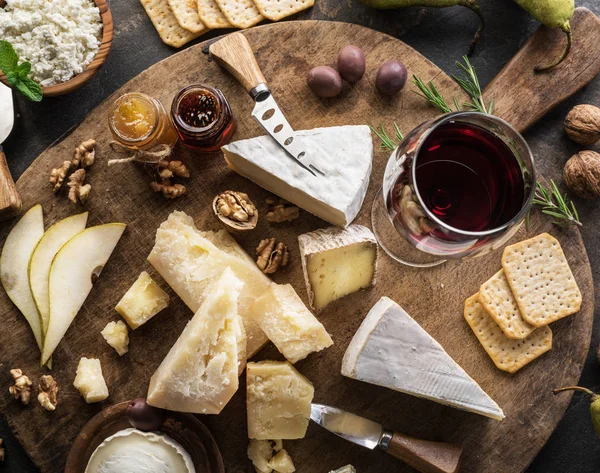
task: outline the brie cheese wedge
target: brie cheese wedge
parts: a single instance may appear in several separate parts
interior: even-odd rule
[[[150,432],[143,432],[129,427],[107,438],[99,445],[90,458],[85,473],[130,473],[134,472],[163,473],[192,473],[196,472],[191,456],[180,444],[166,435]]]
[[[504,418],[504,412],[479,385],[449,356],[438,342],[432,337],[396,303],[384,296],[369,312],[349,345],[342,362],[342,375],[384,387],[499,420]]]
[[[325,175],[314,175],[295,162],[277,142],[268,136],[263,136],[230,143],[222,148],[227,164],[231,169],[273,193],[334,225],[345,227],[351,223],[361,209],[368,186],[372,168],[373,148],[371,133],[368,126],[337,126],[296,132],[296,139],[301,139],[308,153],[314,153],[320,168]]]

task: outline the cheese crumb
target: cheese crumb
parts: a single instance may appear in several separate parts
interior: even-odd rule
[[[7,0],[5,9],[0,8],[0,38],[11,43],[21,60],[30,62],[32,66],[30,77],[45,87],[68,81],[76,75],[82,73],[91,62],[97,53],[101,44],[102,22],[99,10],[91,0]]]

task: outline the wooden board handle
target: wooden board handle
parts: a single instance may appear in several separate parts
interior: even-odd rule
[[[236,78],[244,87],[249,92],[260,83],[267,83],[258,65],[250,44],[244,35],[238,32],[229,34],[222,39],[212,44],[209,49],[211,55],[216,61]]]
[[[600,71],[600,19],[586,8],[576,8],[571,24],[573,44],[569,57],[560,65],[548,72],[534,73],[534,65],[544,65],[561,54],[565,46],[566,37],[562,30],[540,27],[537,31],[489,84],[483,94],[487,102],[494,100],[493,113],[507,121],[522,133],[558,104],[572,95],[593,79]]]
[[[22,205],[21,200],[18,194],[13,180],[8,167],[5,155],[1,146],[0,147],[0,220],[8,219],[16,215],[20,212]]]
[[[395,432],[394,432],[388,446],[386,451],[391,455],[401,460],[419,471],[423,473],[457,473],[459,469],[460,460],[462,453],[462,447],[458,445],[440,442],[427,441],[414,438]]]

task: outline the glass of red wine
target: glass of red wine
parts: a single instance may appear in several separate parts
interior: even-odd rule
[[[415,267],[432,267],[451,259],[479,256],[502,247],[517,231],[530,209],[535,192],[536,177],[532,153],[523,137],[506,122],[494,116],[476,112],[459,112],[444,115],[417,127],[405,137],[390,157],[385,171],[382,188],[375,199],[372,210],[373,229],[380,245],[392,258],[404,264]]]

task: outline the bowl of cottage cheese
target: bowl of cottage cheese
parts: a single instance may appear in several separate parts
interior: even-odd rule
[[[111,46],[113,33],[112,18],[107,0],[9,0],[1,1],[5,6],[0,9],[0,38],[10,42],[19,56],[20,60],[30,62],[32,66],[30,78],[41,84],[45,96],[61,95],[73,91],[89,81],[105,61]],[[4,77],[0,72],[0,80],[5,81]]]

